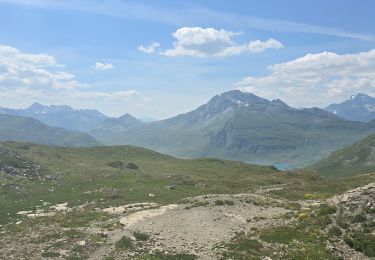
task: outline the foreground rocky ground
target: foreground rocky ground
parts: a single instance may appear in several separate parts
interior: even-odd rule
[[[283,189],[283,186],[272,186],[251,194],[240,194],[234,195],[216,194],[187,198],[177,204],[161,205],[154,203],[138,203],[109,208],[101,208],[93,203],[71,207],[67,204],[51,205],[45,203],[36,211],[18,212],[24,219],[1,229],[0,259],[30,259],[53,258],[82,259],[291,259],[305,251],[304,259],[369,259],[375,256],[375,182],[324,201],[315,200],[291,201],[273,198],[267,193],[276,189]]]

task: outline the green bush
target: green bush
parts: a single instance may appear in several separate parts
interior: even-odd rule
[[[245,251],[250,251],[255,250],[259,251],[263,246],[261,242],[258,241],[253,239],[243,238],[241,239],[237,239],[235,244],[236,250]]]
[[[135,163],[129,162],[131,163],[128,163],[126,167],[129,169],[133,170],[137,170],[139,168]]]
[[[107,164],[108,166],[119,169],[122,169],[126,167],[124,162],[116,160],[117,161],[113,161]]]
[[[223,200],[215,200],[214,204],[218,206],[220,206],[225,204]]]
[[[358,214],[356,215],[355,215],[353,219],[353,223],[358,223],[363,222],[367,219],[365,215],[363,214]]]
[[[147,241],[150,237],[150,235],[148,234],[137,231],[133,232],[133,234],[136,240],[141,241]]]
[[[234,204],[234,202],[230,200],[224,200],[226,201],[220,200],[215,200],[214,203],[215,205],[220,206],[224,205],[233,206]]]
[[[332,214],[336,212],[336,207],[328,205],[329,204],[322,204],[320,207],[318,214],[320,216],[324,216]]]
[[[116,242],[115,247],[118,250],[129,249],[133,248],[133,244],[131,239],[129,237],[125,236],[123,236],[120,240]]]
[[[233,206],[234,204],[234,202],[230,200],[225,200],[224,203],[229,206]]]
[[[338,226],[344,229],[348,229],[350,225],[347,221],[347,219],[344,219],[341,215],[337,217],[336,222]]]
[[[40,255],[43,257],[48,257],[52,258],[55,257],[59,257],[60,255],[60,253],[56,252],[52,252],[46,251],[48,252],[44,252]]]
[[[329,229],[328,234],[328,235],[334,237],[332,236],[338,237],[342,235],[342,231],[339,227],[335,226],[333,226]]]
[[[366,234],[359,232],[357,232],[353,234],[351,238],[346,236],[345,241],[350,247],[351,247],[358,251],[362,252],[367,256],[371,257],[375,257],[375,235],[371,234]]]
[[[331,218],[327,215],[326,216],[322,216],[318,217],[315,219],[315,223],[320,229],[324,229],[326,227],[330,224],[332,223],[332,222]]]

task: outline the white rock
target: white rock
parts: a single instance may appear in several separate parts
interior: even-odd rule
[[[82,240],[80,241],[79,241],[76,243],[80,246],[85,246],[86,245],[86,241]]]

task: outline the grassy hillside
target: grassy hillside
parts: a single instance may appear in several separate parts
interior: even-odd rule
[[[3,145],[28,160],[36,162],[49,170],[50,178],[31,181],[1,174],[0,186],[4,187],[0,191],[0,214],[3,222],[9,212],[12,217],[18,210],[25,210],[41,203],[40,200],[56,203],[68,202],[74,205],[82,204],[87,201],[101,201],[102,206],[152,200],[161,203],[174,202],[185,197],[215,192],[230,193],[243,192],[259,186],[272,184],[280,173],[272,167],[266,167],[246,164],[241,162],[235,162],[213,159],[183,160],[144,149],[130,146],[84,148],[61,148],[8,142]],[[176,190],[168,190],[165,186],[173,186]],[[150,193],[155,194],[154,198],[149,197]]]
[[[90,146],[95,146],[100,144],[94,138],[89,135],[80,132],[67,130],[62,128],[50,127],[34,119],[26,117],[6,115],[4,114],[0,114],[0,141],[14,141],[31,142],[41,144],[60,146],[69,146],[73,147]]]
[[[371,135],[356,143],[334,152],[331,155],[315,164],[311,168],[315,169],[325,176],[345,176],[352,175],[375,172],[375,135]]]
[[[17,211],[26,210],[41,204],[41,200],[54,204],[68,202],[72,205],[78,205],[90,201],[100,202],[101,207],[143,201],[152,201],[160,203],[172,203],[186,197],[214,193],[239,193],[253,191],[263,186],[278,184],[283,184],[291,186],[284,193],[276,195],[293,199],[303,198],[305,193],[316,193],[326,197],[340,191],[366,182],[366,178],[362,179],[355,179],[344,186],[336,186],[339,181],[329,182],[309,172],[294,173],[277,171],[274,167],[253,165],[241,162],[212,159],[179,159],[142,148],[127,146],[83,148],[75,148],[53,147],[11,142],[5,142],[4,147],[24,160],[35,162],[46,170],[46,176],[32,181],[2,173],[0,180],[0,221],[5,222],[12,218]],[[173,191],[165,187],[174,186]],[[155,197],[148,196],[155,193]]]

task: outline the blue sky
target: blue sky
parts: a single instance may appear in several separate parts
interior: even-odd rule
[[[339,102],[359,92],[375,95],[375,34],[374,1],[317,1],[216,1],[182,1],[64,0],[0,0],[0,106],[13,107],[25,107],[34,102],[49,104],[67,104],[77,108],[95,108],[111,116],[129,113],[139,117],[146,116],[161,119],[191,110],[204,103],[214,95],[235,88],[254,93],[269,99],[279,98],[291,105],[299,107],[324,106],[332,102]]]

